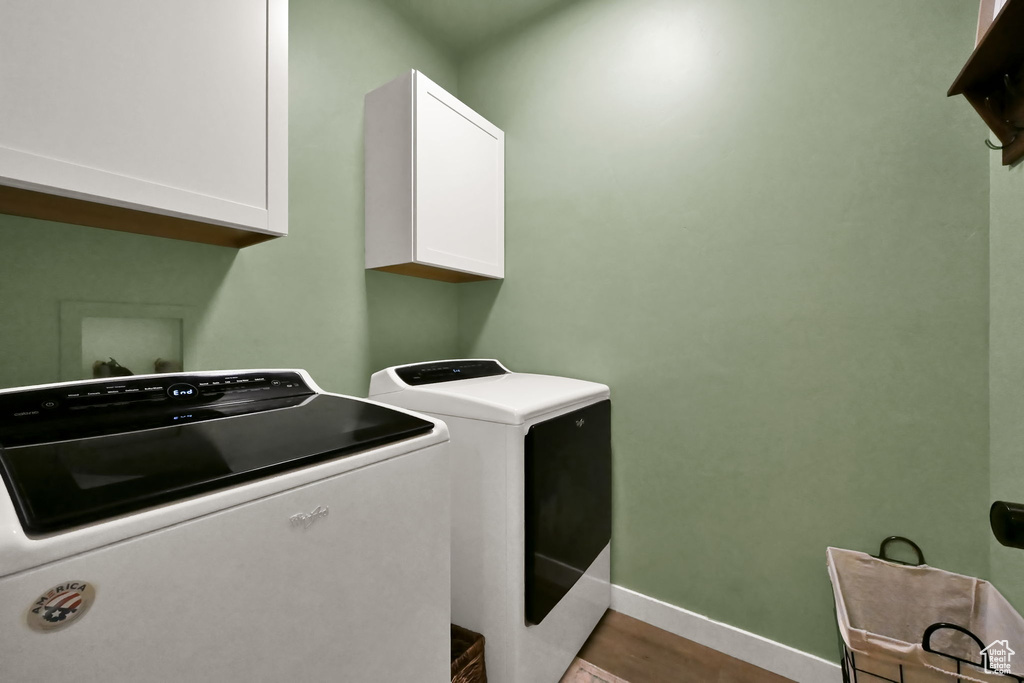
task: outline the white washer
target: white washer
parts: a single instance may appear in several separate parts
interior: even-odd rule
[[[447,430],[442,422],[368,401],[322,393],[304,371],[270,370],[143,375],[0,391],[0,665],[0,680],[13,682],[256,681],[449,681],[449,488]]]
[[[369,394],[373,399],[443,419],[450,429],[452,461],[452,622],[484,634],[487,678],[492,683],[556,683],[610,604],[611,465],[609,388],[605,385],[560,377],[510,372],[496,360],[473,359],[441,361],[388,368],[372,375]]]

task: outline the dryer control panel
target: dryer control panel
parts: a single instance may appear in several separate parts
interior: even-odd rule
[[[415,386],[507,374],[507,370],[494,360],[468,359],[470,360],[452,360],[404,366],[396,368],[395,372],[401,380],[410,386]]]

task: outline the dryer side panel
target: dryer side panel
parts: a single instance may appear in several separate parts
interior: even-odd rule
[[[509,588],[509,561],[507,555],[511,490],[506,475],[508,454],[506,444],[507,426],[483,421],[444,416],[451,433],[452,531],[451,546],[452,568],[452,622],[483,634],[486,640],[486,661],[488,680],[492,683],[509,683],[510,649],[511,636],[507,600]]]

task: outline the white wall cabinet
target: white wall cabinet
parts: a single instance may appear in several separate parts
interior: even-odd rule
[[[365,243],[367,268],[453,282],[504,278],[504,133],[418,71],[412,70],[365,96]]]
[[[178,0],[160,3],[131,0],[0,0],[0,212],[240,247],[287,233],[288,0]]]

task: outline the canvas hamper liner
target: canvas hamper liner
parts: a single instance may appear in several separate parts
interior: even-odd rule
[[[857,673],[850,671],[848,680],[860,683],[877,683],[878,679],[907,683],[948,683],[959,680],[983,683],[1008,683],[1022,678],[994,673],[966,663],[958,663],[954,658],[981,664],[983,651],[992,643],[996,649],[1008,650],[1017,656],[1009,655],[1011,671],[1019,675],[1024,669],[1024,620],[995,588],[986,581],[945,571],[924,565],[912,566],[880,559],[864,553],[828,547],[827,552],[828,569],[833,588],[839,631],[846,647],[846,668],[851,669],[854,661]],[[971,631],[983,645],[960,631],[956,627]]]

